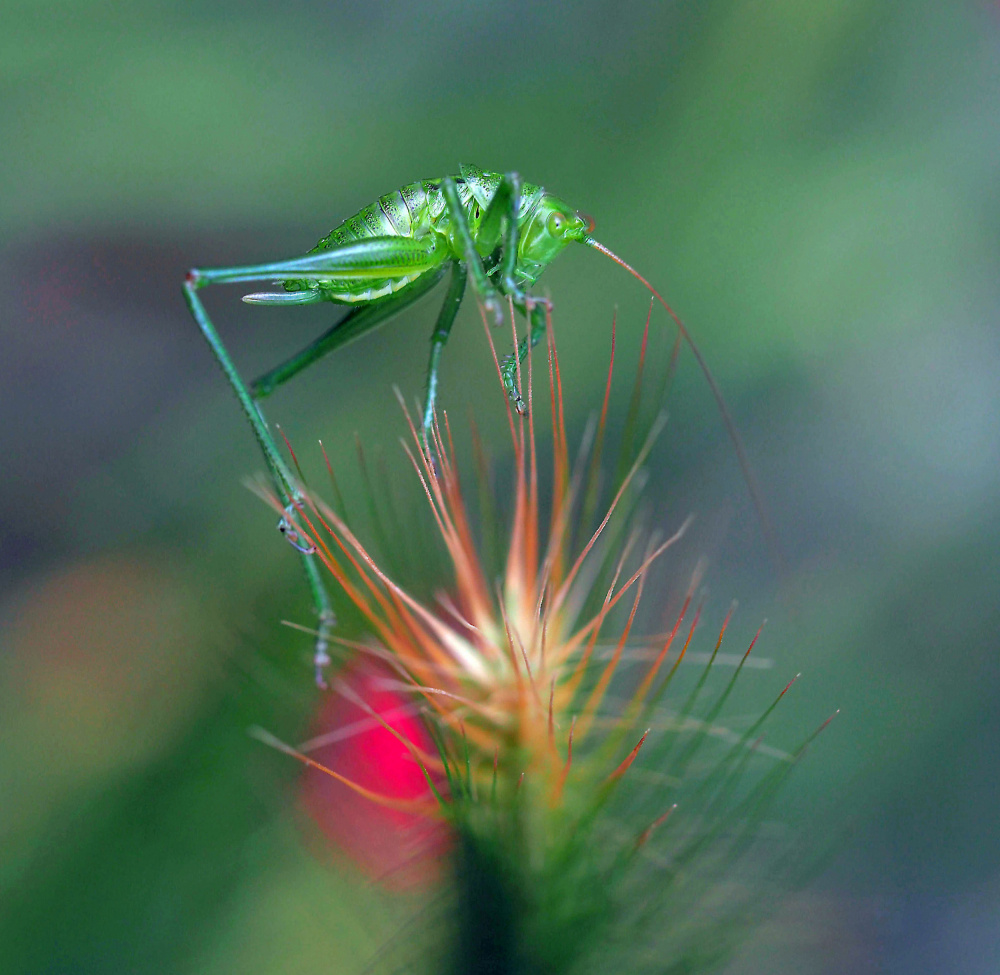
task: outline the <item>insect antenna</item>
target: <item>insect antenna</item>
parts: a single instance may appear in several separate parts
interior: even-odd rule
[[[605,246],[588,235],[583,242],[611,259],[643,284],[667,312],[677,326],[680,334],[691,350],[711,390],[730,438],[734,446],[739,464],[753,504],[761,523],[767,546],[781,574],[785,574],[786,562],[763,503],[761,494],[734,421],[718,384],[698,346],[678,315],[662,296],[643,275]]]

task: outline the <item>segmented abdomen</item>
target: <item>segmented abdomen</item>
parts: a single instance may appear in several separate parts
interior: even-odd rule
[[[417,181],[383,196],[346,220],[318,243],[309,253],[320,252],[340,245],[377,237],[395,236],[402,237],[420,237],[430,230],[435,204],[440,197],[435,181]],[[330,300],[352,303],[371,300],[392,293],[419,277],[422,271],[394,278],[324,282],[318,285],[324,296]]]

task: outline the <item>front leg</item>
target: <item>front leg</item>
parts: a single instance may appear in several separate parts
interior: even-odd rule
[[[518,388],[517,377],[518,366],[545,334],[547,317],[552,307],[551,300],[534,298],[518,286],[515,275],[517,263],[521,180],[518,174],[512,172],[504,175],[480,225],[480,235],[488,244],[500,236],[502,217],[507,216],[501,239],[500,277],[503,294],[509,295],[517,309],[530,320],[529,335],[519,343],[517,351],[504,358],[500,369],[504,386],[517,412],[523,415],[527,410],[527,405]],[[496,325],[502,324],[504,302],[500,292],[488,278],[477,250],[453,179],[447,176],[441,184],[449,214],[455,225],[475,287],[482,297],[485,310],[492,315]]]
[[[484,308],[492,317],[495,325],[502,324],[505,304],[501,295],[509,295],[520,308],[531,310],[538,301],[520,288],[515,275],[518,255],[521,182],[519,174],[511,172],[504,175],[483,217],[479,230],[479,237],[491,246],[499,238],[501,245],[500,278],[501,288],[497,289],[489,279],[484,269],[453,179],[446,176],[441,185],[449,215],[455,227],[474,285],[482,298]],[[547,299],[541,299],[547,305]]]
[[[520,237],[521,180],[519,174],[512,172],[504,175],[480,225],[480,237],[491,243],[499,240],[501,253],[498,268],[502,293],[511,297],[521,313],[530,313],[537,304],[542,304],[551,312],[552,304],[548,298],[538,298],[523,290],[518,283],[516,275]],[[501,221],[506,216],[506,225]]]
[[[511,399],[515,409],[520,414],[526,414],[528,405],[522,396],[518,383],[519,364],[523,363],[529,353],[541,340],[547,330],[547,317],[550,312],[549,303],[525,298],[523,304],[519,306],[519,311],[526,312],[530,320],[530,332],[518,345],[517,351],[506,356],[501,363],[501,374],[505,390]]]
[[[470,230],[466,213],[462,205],[454,179],[449,176],[441,180],[441,188],[449,217],[454,227],[462,253],[464,262],[485,310],[493,319],[494,325],[498,326],[503,323],[503,302],[500,294],[487,275]]]

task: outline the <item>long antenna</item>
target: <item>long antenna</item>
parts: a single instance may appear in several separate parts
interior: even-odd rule
[[[630,265],[594,238],[586,236],[583,243],[599,251],[630,273],[647,288],[663,307],[675,323],[681,335],[692,351],[708,383],[736,452],[738,461],[752,501],[760,519],[767,546],[781,573],[785,570],[785,560],[763,503],[761,494],[738,432],[720,388],[692,336],[677,314],[650,282]]]

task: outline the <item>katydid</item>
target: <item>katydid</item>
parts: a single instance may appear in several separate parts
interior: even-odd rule
[[[233,389],[254,432],[286,513],[277,526],[300,552],[320,621],[315,658],[317,682],[322,686],[333,613],[308,547],[294,530],[290,514],[302,500],[294,478],[274,441],[259,401],[320,358],[376,328],[431,290],[450,270],[450,282],[432,334],[422,424],[425,437],[434,422],[440,360],[470,277],[486,315],[500,325],[507,299],[529,320],[528,334],[501,364],[502,381],[518,413],[527,408],[518,388],[517,367],[544,335],[550,300],[531,295],[530,290],[545,269],[571,241],[582,243],[608,256],[644,284],[667,311],[697,359],[718,404],[758,511],[763,512],[748,462],[721,393],[698,348],[678,316],[645,278],[591,236],[593,221],[538,185],[522,182],[517,173],[501,174],[462,164],[459,176],[417,181],[385,195],[342,223],[303,257],[274,263],[189,271],[184,286],[187,303]],[[255,305],[301,305],[326,302],[351,306],[340,322],[296,354],[247,385],[240,376],[206,312],[197,291],[207,284],[271,281],[281,290],[249,294],[242,301]]]

